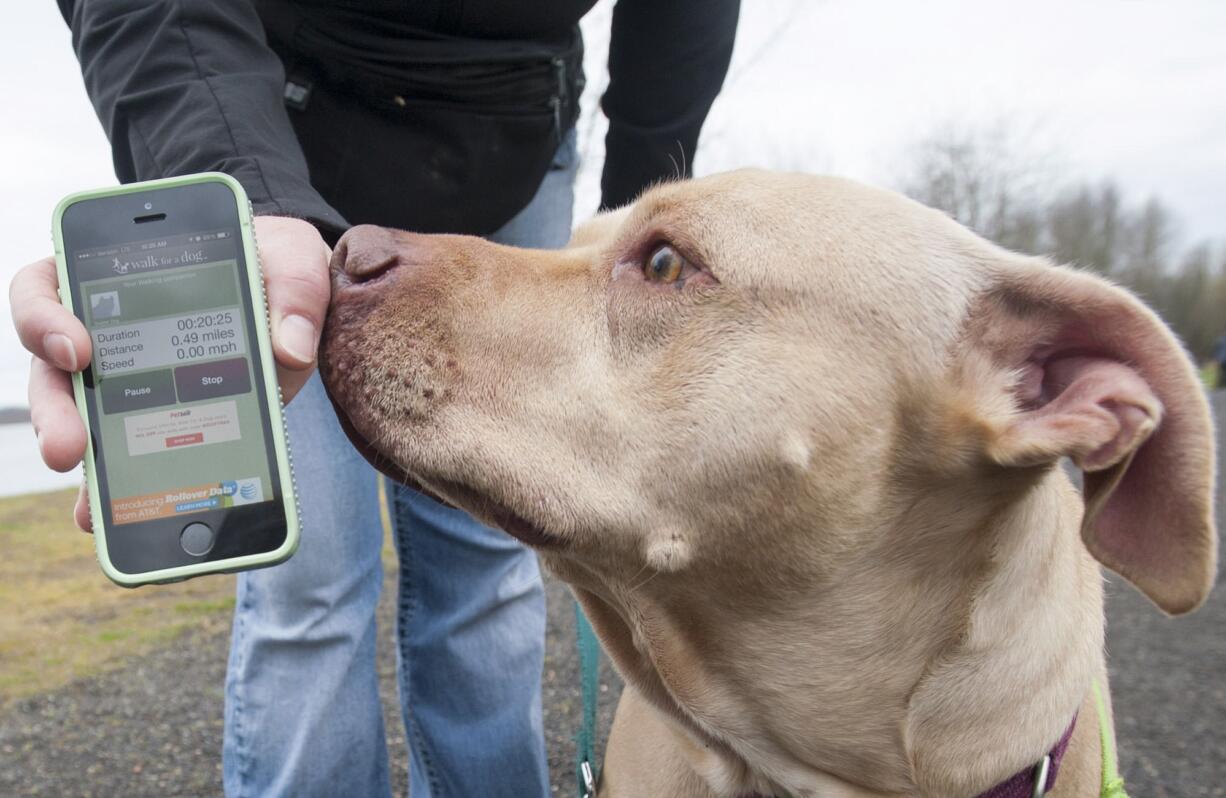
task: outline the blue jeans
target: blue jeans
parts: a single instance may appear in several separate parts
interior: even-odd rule
[[[390,796],[387,752],[375,664],[375,612],[381,588],[382,531],[377,498],[377,475],[349,444],[316,375],[287,408],[303,527],[300,549],[285,565],[240,574],[225,695],[224,785],[227,796]],[[545,625],[544,594],[535,556],[512,538],[410,489],[389,485],[399,566],[397,657],[401,707],[410,753],[410,790],[413,798],[547,798],[549,786],[542,727],[541,688]],[[526,247],[559,247],[569,239],[576,159],[573,130],[530,204],[490,239]]]

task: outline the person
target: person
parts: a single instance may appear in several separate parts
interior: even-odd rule
[[[512,6],[485,1],[331,4],[306,0],[217,0],[206,4],[159,0],[59,0],[92,102],[111,142],[116,173],[123,182],[210,170],[226,171],[242,182],[252,202],[267,287],[273,343],[295,457],[303,533],[300,551],[283,566],[240,574],[225,692],[223,779],[228,796],[388,795],[390,783],[375,667],[375,610],[383,570],[376,476],[346,441],[313,369],[328,297],[328,248],[351,223],[372,223],[426,232],[471,233],[518,246],[558,247],[569,237],[582,48],[577,24],[595,0],[557,0]],[[550,795],[540,713],[545,601],[535,558],[511,538],[402,485],[389,488],[398,561],[397,666],[413,798]],[[699,131],[727,71],[736,28],[739,0],[621,0],[614,8],[604,109],[609,120],[601,206],[621,206],[651,183],[689,174]],[[68,374],[90,363],[90,341],[82,325],[56,302],[53,259],[27,266],[12,282],[10,297],[19,337],[34,356],[30,384],[31,411],[44,461],[66,471],[83,457],[85,435],[72,401]],[[77,523],[87,528],[89,515],[78,501]]]

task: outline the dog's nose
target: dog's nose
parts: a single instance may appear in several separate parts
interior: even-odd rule
[[[382,275],[399,264],[404,244],[400,239],[410,235],[398,233],[389,229],[373,225],[359,225],[350,229],[341,237],[333,251],[331,269],[335,280],[341,285],[368,282]]]

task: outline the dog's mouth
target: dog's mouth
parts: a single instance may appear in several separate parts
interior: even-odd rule
[[[390,458],[356,428],[342,404],[338,402],[324,380],[325,390],[337,415],[340,425],[356,450],[378,471],[397,483],[405,485],[445,503],[465,509],[481,520],[504,531],[527,545],[537,548],[550,548],[558,546],[559,539],[502,503],[481,492],[461,483],[435,477],[419,479]]]

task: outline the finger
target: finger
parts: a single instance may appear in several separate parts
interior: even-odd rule
[[[330,296],[329,264],[330,252],[313,226],[301,220],[276,217],[259,217],[256,221],[270,313],[272,337],[275,357],[280,365],[291,370],[309,369],[314,365],[321,331]]]
[[[85,429],[73,398],[70,376],[65,372],[36,357],[32,359],[28,393],[31,417],[42,458],[49,467],[60,472],[69,471],[83,459],[86,446]]]
[[[82,481],[74,509],[74,520],[76,524],[82,531],[92,534],[92,518],[90,513],[88,491],[86,483]]]
[[[17,273],[10,286],[9,296],[14,325],[24,347],[32,353],[66,371],[75,371],[85,367],[91,358],[90,338],[84,326],[59,300],[57,289],[58,284],[54,258],[46,258],[27,266]]]

